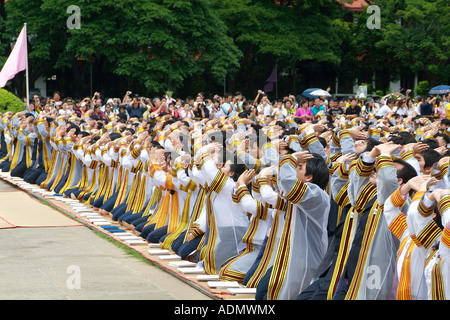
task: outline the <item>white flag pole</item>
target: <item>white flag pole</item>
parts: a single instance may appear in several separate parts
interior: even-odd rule
[[[26,97],[27,101],[26,104],[28,108],[29,106],[30,101],[29,98],[29,81],[28,58],[27,41],[27,31],[26,26],[27,28],[27,23],[24,23],[25,31],[25,35],[26,58]]]

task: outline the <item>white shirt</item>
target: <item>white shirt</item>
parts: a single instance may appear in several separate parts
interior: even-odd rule
[[[266,105],[261,104],[257,107],[258,113],[262,113],[266,116],[270,116],[271,114],[271,105],[269,104],[264,104]]]
[[[378,116],[382,117],[386,115],[387,113],[392,112],[391,108],[387,105],[383,105],[378,111],[376,114],[376,116]]]
[[[399,115],[404,115],[408,114],[408,110],[407,107],[396,107],[393,109],[394,113],[397,113]]]
[[[225,114],[222,108],[217,109],[219,110],[215,110],[213,109],[212,115],[213,113],[213,118],[219,118],[224,115],[225,115]]]

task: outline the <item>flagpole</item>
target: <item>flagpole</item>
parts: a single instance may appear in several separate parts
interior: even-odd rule
[[[28,61],[28,50],[26,50],[26,97],[27,101],[26,104],[28,108],[29,106],[30,101],[29,98],[29,78]],[[27,23],[24,23],[25,31],[26,38],[25,36],[26,45],[26,49],[27,47]]]

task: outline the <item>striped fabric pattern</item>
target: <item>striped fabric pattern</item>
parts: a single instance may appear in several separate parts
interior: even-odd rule
[[[442,269],[442,257],[438,257],[435,264],[433,266],[431,274],[431,299],[434,300],[446,300],[443,284]]]
[[[427,207],[422,200],[423,198],[419,201],[418,209],[418,213],[419,212],[421,216],[425,217],[429,217],[433,212],[435,207],[435,204],[434,203],[431,207]]]
[[[390,222],[389,228],[394,235],[399,240],[407,228],[406,215],[403,213],[399,213],[394,219],[391,223]]]
[[[297,180],[294,185],[293,187],[285,197],[286,199],[294,204],[298,204],[302,199],[306,193],[307,189],[308,189],[307,185],[300,180]]]
[[[368,220],[366,224],[365,231],[357,264],[355,272],[351,282],[350,287],[345,298],[347,300],[354,300],[357,298],[358,294],[365,268],[366,262],[368,255],[378,224],[382,212],[381,207],[375,204],[370,212]]]
[[[293,207],[292,203],[290,203],[285,217],[285,221],[277,252],[269,282],[267,293],[267,300],[277,300],[281,290],[286,274],[289,261],[290,252],[291,230],[291,224],[293,212]]]
[[[436,239],[442,234],[442,230],[439,227],[434,220],[431,220],[423,230],[418,234],[417,235],[417,239],[419,243],[420,243],[428,250]]]
[[[450,223],[448,223],[444,229],[442,234],[441,241],[447,248],[450,248]]]

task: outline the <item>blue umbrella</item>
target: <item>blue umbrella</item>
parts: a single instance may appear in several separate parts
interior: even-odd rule
[[[311,88],[306,90],[302,93],[302,97],[303,96],[307,98],[312,98],[316,97],[316,96],[309,94],[312,92],[316,90],[322,90],[319,88]]]
[[[429,94],[445,94],[450,93],[450,86],[446,85],[441,85],[433,88],[429,91]]]

